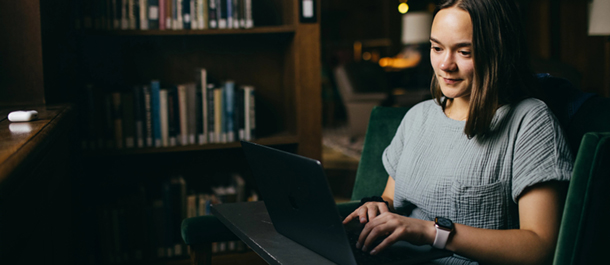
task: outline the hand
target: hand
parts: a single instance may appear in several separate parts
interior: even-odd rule
[[[349,223],[352,219],[359,219],[360,223],[362,224],[366,223],[381,214],[389,211],[387,204],[383,202],[368,202],[361,206],[345,218],[343,222],[344,225]]]
[[[400,240],[404,240],[416,245],[433,244],[436,233],[433,222],[401,216],[401,215],[389,212],[383,212],[374,219],[369,220],[360,234],[356,247],[365,252],[370,250],[374,242],[381,237],[386,237],[381,242],[370,251],[371,255],[377,254],[389,246]]]

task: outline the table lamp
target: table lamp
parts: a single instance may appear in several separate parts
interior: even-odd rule
[[[589,3],[589,19],[588,36],[610,36],[610,0],[594,0]],[[610,93],[610,37],[607,37],[605,44],[605,72],[604,74],[605,78],[604,82],[605,86],[604,89],[606,93]]]

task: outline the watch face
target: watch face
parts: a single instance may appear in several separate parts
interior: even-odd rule
[[[446,218],[438,217],[435,218],[435,223],[439,226],[443,228],[449,229],[453,229],[453,225],[452,221]]]

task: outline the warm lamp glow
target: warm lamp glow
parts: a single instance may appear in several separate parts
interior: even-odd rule
[[[398,11],[402,14],[404,14],[408,12],[409,8],[409,7],[407,3],[400,3],[398,7]]]
[[[589,25],[588,34],[592,36],[596,35],[599,36],[606,36],[610,35],[610,16],[607,14],[610,14],[610,0],[593,0],[590,4],[589,9]]]

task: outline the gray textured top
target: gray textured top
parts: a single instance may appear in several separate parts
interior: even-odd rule
[[[396,209],[412,217],[431,221],[437,216],[449,218],[454,222],[475,227],[491,229],[510,229],[519,228],[518,210],[517,202],[524,189],[535,184],[552,180],[568,181],[571,176],[573,159],[558,123],[549,109],[542,101],[535,99],[526,99],[513,106],[505,105],[497,110],[491,125],[492,135],[486,139],[475,137],[469,140],[464,131],[465,121],[457,121],[447,117],[440,106],[430,99],[415,106],[405,115],[391,143],[383,153],[382,160],[387,172],[395,181],[394,205]],[[465,260],[457,255],[441,263],[460,263]]]

